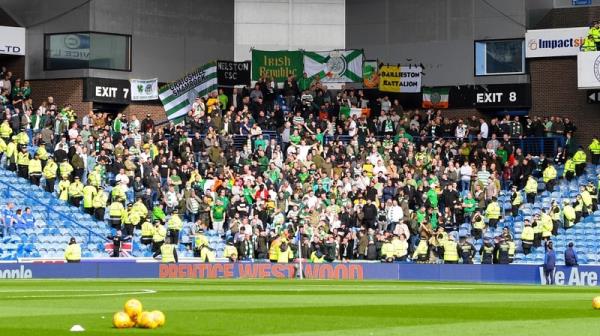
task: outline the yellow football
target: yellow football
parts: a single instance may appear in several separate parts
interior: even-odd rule
[[[113,326],[120,329],[123,328],[128,328],[133,327],[134,323],[131,319],[128,314],[122,311],[118,312],[113,315]]]
[[[140,301],[136,299],[130,299],[125,303],[124,310],[129,316],[131,320],[136,321],[138,317],[142,312],[142,305]]]
[[[593,300],[592,303],[592,307],[595,309],[600,309],[600,296],[596,296]]]
[[[154,314],[154,317],[157,323],[157,326],[160,327],[164,325],[165,323],[165,317],[164,313],[158,310],[156,310],[151,313]]]
[[[142,312],[138,319],[137,324],[138,322],[138,327],[150,329],[154,329],[158,326],[158,322],[154,314],[150,312],[146,311],[145,311],[143,312]]]

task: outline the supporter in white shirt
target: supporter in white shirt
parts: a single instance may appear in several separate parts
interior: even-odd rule
[[[402,220],[404,216],[402,208],[399,206],[396,200],[393,200],[393,205],[387,208],[387,216],[390,223],[398,223]]]
[[[129,186],[129,178],[125,173],[124,169],[120,169],[119,174],[118,173],[115,177],[115,181],[124,185],[127,187]]]
[[[480,127],[480,134],[483,139],[487,139],[488,137],[489,129],[488,125],[485,121],[484,119],[480,119],[481,126]]]
[[[374,175],[378,175],[379,173],[383,173],[385,176],[387,173],[387,169],[382,160],[378,160],[377,163],[373,169],[373,173]]]

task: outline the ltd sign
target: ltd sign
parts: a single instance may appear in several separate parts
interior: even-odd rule
[[[0,26],[0,54],[15,55],[25,55],[25,28],[15,27]]]
[[[89,78],[84,79],[85,83],[84,88],[84,100],[88,101],[104,103],[124,104],[128,104],[131,102],[130,91],[130,82],[126,80],[109,79],[101,78]]]

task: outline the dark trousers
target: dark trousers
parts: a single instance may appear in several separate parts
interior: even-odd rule
[[[518,216],[519,212],[520,205],[515,205],[513,204],[511,208],[511,212],[513,217],[514,217]]]
[[[497,224],[499,220],[500,219],[489,219],[488,224],[489,227],[495,229],[497,228]]]
[[[579,163],[581,164],[576,164],[575,167],[576,176],[581,176],[583,174],[586,164],[584,163]]]
[[[475,228],[471,230],[471,233],[474,239],[478,240],[481,239],[482,235],[482,230],[480,229],[475,229]]]
[[[592,153],[591,156],[591,163],[595,165],[597,165],[599,163],[600,159],[600,154],[596,154]]]
[[[153,241],[152,246],[153,257],[155,257],[161,254],[160,251],[161,246],[164,244],[164,241],[161,241],[157,242]]]
[[[110,221],[111,227],[116,230],[120,230],[121,228],[121,221],[119,217],[119,219],[113,218],[111,218]]]
[[[178,244],[179,236],[179,234],[180,230],[174,230],[170,229],[168,234],[171,240],[171,244],[175,244],[174,245]]]
[[[18,169],[17,173],[19,177],[27,179],[28,177],[28,166],[26,165],[18,165]]]
[[[80,263],[80,260],[67,260],[67,263]]]
[[[128,237],[133,236],[134,230],[134,225],[132,224],[124,224],[124,237]]]
[[[30,182],[35,185],[38,186],[40,185],[41,174],[33,174],[29,176]]]
[[[55,183],[55,178],[50,178],[52,179],[46,179],[45,186],[45,191],[51,193],[55,192],[54,191]]]
[[[82,197],[78,196],[76,197],[70,197],[70,202],[73,206],[78,207],[79,207],[82,199]]]
[[[546,186],[546,190],[550,192],[552,192],[554,191],[554,187],[556,183],[556,180],[550,180],[545,184]]]
[[[152,242],[152,237],[150,236],[146,237],[142,236],[140,240],[141,244],[146,245],[150,245]]]
[[[458,261],[448,261],[444,260],[444,264],[458,264]]]
[[[528,203],[532,204],[536,202],[535,201],[536,193],[527,193],[526,195],[527,203]]]
[[[546,280],[546,284],[551,285],[555,284],[554,283],[554,273],[555,269],[553,268],[544,268],[544,273]]]
[[[94,208],[90,207],[84,207],[84,212],[90,215],[94,215]]]
[[[522,241],[522,246],[523,252],[526,256],[527,255],[531,253],[532,243],[533,242],[527,241]]]
[[[552,235],[555,236],[558,234],[558,228],[560,227],[560,223],[562,223],[558,220],[553,220],[553,224]]]
[[[103,221],[104,219],[105,212],[105,208],[94,208],[94,215],[96,220],[99,221]]]
[[[534,233],[534,237],[533,246],[538,247],[542,246],[541,245],[542,235],[541,231],[540,233]]]
[[[565,177],[567,181],[571,181],[573,179],[574,175],[574,173],[569,171],[570,172],[566,172],[565,175]]]

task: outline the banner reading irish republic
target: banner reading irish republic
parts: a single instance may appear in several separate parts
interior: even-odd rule
[[[175,119],[185,116],[190,111],[195,98],[199,96],[206,96],[212,91],[217,90],[217,67],[215,62],[211,62],[202,66],[178,80],[165,85],[159,89],[159,97],[163,105],[169,121]]]
[[[364,55],[363,50],[333,50],[335,51],[315,52],[304,51],[303,55],[304,65],[304,70],[309,78],[314,78],[318,76],[322,82],[362,82],[363,73],[362,68]]]
[[[266,51],[253,49],[252,52],[252,79],[257,80],[264,76],[270,77],[276,82],[283,82],[287,80],[288,75],[293,75],[297,78],[302,77],[303,73],[302,51]]]

